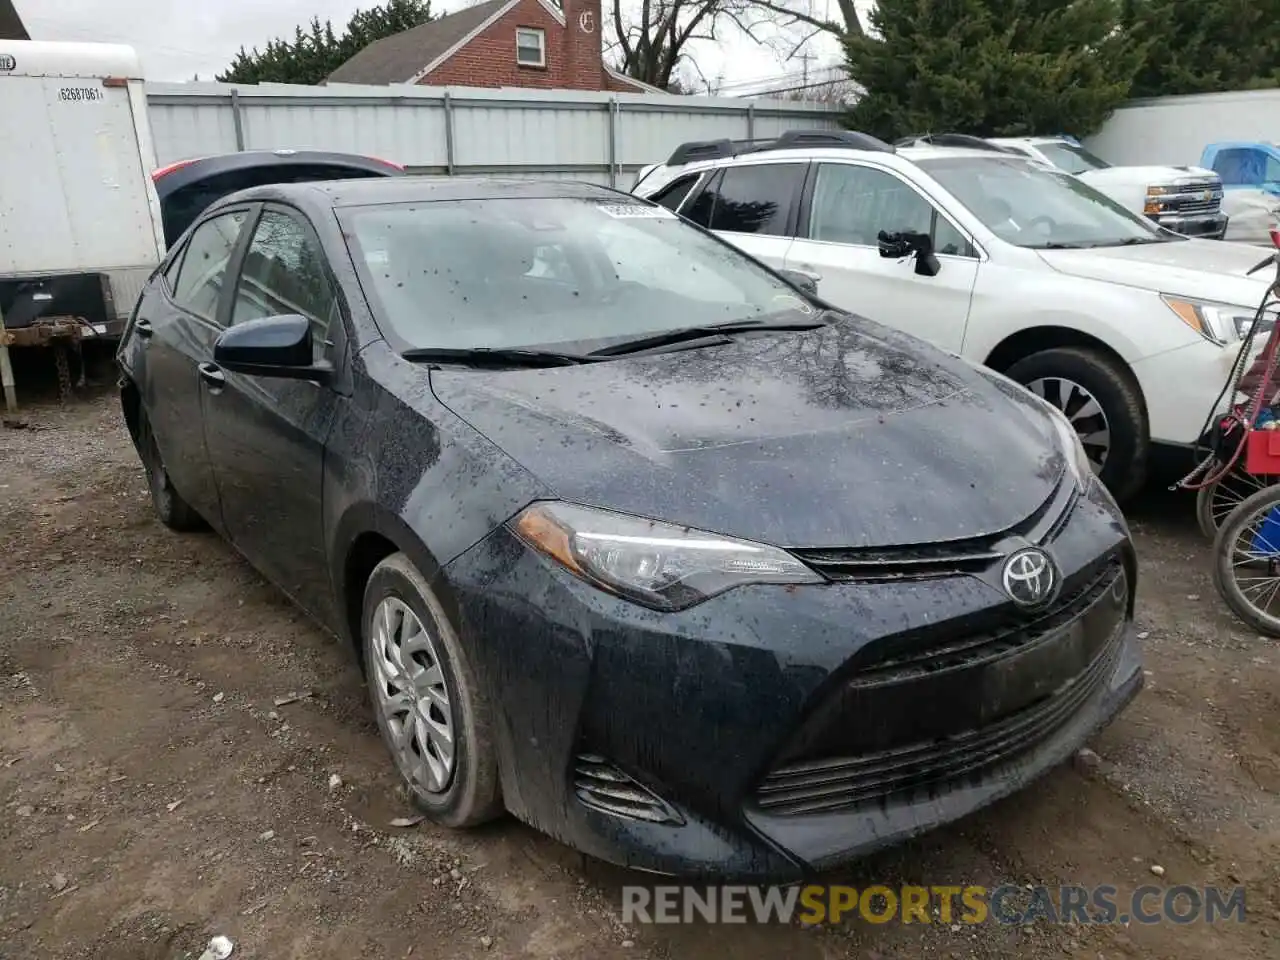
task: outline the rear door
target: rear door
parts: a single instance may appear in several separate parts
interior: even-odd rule
[[[902,330],[959,354],[961,349],[980,258],[976,247],[966,234],[914,185],[888,170],[855,163],[827,161],[816,163],[800,205],[798,234],[787,255],[785,267],[817,278],[822,297],[839,307]],[[942,270],[932,277],[915,274],[915,259],[887,259],[879,256],[878,232],[917,231],[931,234]]]
[[[212,357],[214,341],[222,329],[229,283],[228,270],[242,244],[242,233],[252,214],[251,204],[221,212],[198,225],[180,251],[152,281],[138,305],[128,341],[131,352],[130,365],[143,392],[143,401],[164,464],[176,490],[203,517],[221,530],[219,502],[202,429],[199,366]]]
[[[715,173],[701,190],[680,209],[681,214],[692,221],[710,229],[751,255],[775,268],[784,267],[795,229],[797,209],[808,161],[796,159],[728,166]]]

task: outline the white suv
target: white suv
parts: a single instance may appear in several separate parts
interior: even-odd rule
[[[1097,471],[1119,498],[1133,494],[1144,480],[1154,446],[1186,447],[1198,441],[1266,287],[1266,280],[1245,276],[1260,258],[1257,247],[1181,237],[1126,209],[1074,177],[1000,151],[934,147],[897,148],[854,132],[792,132],[768,144],[716,141],[682,145],[666,163],[645,169],[632,192],[663,204],[772,266],[811,277],[821,297],[835,306],[885,323],[1007,374],[1062,409],[1076,427]],[[879,239],[908,231],[931,237],[937,272]]]

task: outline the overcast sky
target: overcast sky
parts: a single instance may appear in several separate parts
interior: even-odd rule
[[[378,0],[224,0],[206,5],[189,0],[16,0],[16,6],[33,39],[119,42],[131,44],[141,55],[148,79],[169,80],[208,79],[226,67],[241,45],[251,48],[277,36],[291,36],[295,26],[315,16],[332,20],[336,30],[344,26],[354,9],[371,6]],[[798,73],[803,64],[797,60],[784,65],[778,55],[739,35],[719,44],[703,44],[694,52],[702,72],[710,78],[722,77],[727,92],[747,92],[757,80],[769,83],[784,74]],[[820,39],[809,44],[810,68],[839,62],[839,46],[831,39]],[[473,0],[433,0],[432,9],[451,12],[472,4]],[[809,3],[812,10],[824,12],[833,0],[796,0]]]

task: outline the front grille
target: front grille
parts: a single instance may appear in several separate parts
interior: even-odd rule
[[[1007,615],[989,629],[944,639],[936,643],[923,644],[907,639],[899,644],[889,643],[875,647],[873,661],[862,664],[850,685],[864,688],[899,682],[963,666],[977,666],[994,661],[1028,647],[1084,614],[1109,591],[1114,589],[1123,567],[1118,557],[1111,556],[1076,588],[1061,596],[1046,610],[1031,619],[1022,614]]]
[[[1188,214],[1217,212],[1220,208],[1223,197],[1222,185],[1212,180],[1178,184],[1172,192],[1161,197],[1162,213]]]
[[[1121,627],[1086,669],[1043,700],[993,724],[945,738],[921,742],[856,757],[804,762],[781,767],[768,774],[756,792],[756,802],[763,811],[785,816],[846,811],[897,797],[909,797],[975,780],[1001,766],[1011,762],[1061,729],[1104,684],[1119,656]]]
[[[929,544],[879,548],[793,548],[790,553],[831,580],[869,582],[891,580],[914,580],[980,573],[1005,556],[1008,551],[1001,543],[1012,537],[1021,537],[1033,543],[1043,544],[1057,536],[1077,505],[1080,495],[1073,485],[1064,483],[1034,514],[1013,528],[992,536]]]
[[[684,818],[662,799],[602,757],[592,754],[581,754],[576,757],[574,772],[574,790],[578,798],[584,805],[623,818],[657,823],[684,824]]]
[[[1213,213],[1219,210],[1221,203],[1221,196],[1206,201],[1200,198],[1180,200],[1174,197],[1173,202],[1165,205],[1165,212],[1175,212],[1179,214],[1202,213]]]

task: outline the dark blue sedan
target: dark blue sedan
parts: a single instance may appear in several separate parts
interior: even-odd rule
[[[122,406],[162,522],[178,531],[208,524],[362,659],[379,728],[405,784],[431,820],[459,828],[508,812],[603,859],[667,873],[789,878],[847,860],[981,808],[1065,759],[1136,694],[1143,682],[1132,628],[1135,557],[1126,526],[1064,418],[1018,385],[869,321],[832,310],[798,279],[778,274],[660,207],[600,187],[564,183],[410,177],[257,187],[218,200],[183,234],[143,294],[120,346]]]

